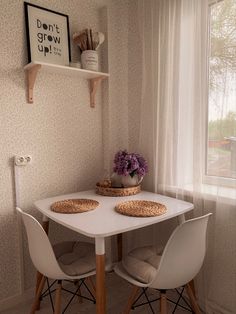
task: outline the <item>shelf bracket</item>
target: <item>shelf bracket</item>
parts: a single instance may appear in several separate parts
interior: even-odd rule
[[[106,77],[101,76],[96,78],[90,79],[90,107],[93,108],[95,107],[95,97],[97,90],[97,89],[100,84],[100,82]]]
[[[41,67],[41,65],[37,64],[27,70],[27,74],[28,94],[28,103],[33,103],[33,92],[34,86],[36,79],[38,71]]]

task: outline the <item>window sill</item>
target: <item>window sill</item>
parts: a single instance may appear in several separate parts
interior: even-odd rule
[[[183,193],[187,195],[192,196],[196,193],[199,197],[201,194],[204,199],[209,200],[215,201],[217,198],[217,201],[231,205],[236,205],[236,188],[228,187],[216,186],[218,185],[203,184],[196,190],[192,184],[190,184],[183,187],[184,188],[173,186],[169,186],[159,185],[160,190],[164,190],[170,193],[179,194],[179,195],[183,194]]]
[[[228,202],[235,204],[236,198],[236,190],[235,188],[227,187],[223,187],[214,185],[206,184],[202,184],[199,191],[206,199],[213,200],[217,197],[218,198],[224,199]],[[184,188],[189,192],[193,192],[193,186],[189,185]]]

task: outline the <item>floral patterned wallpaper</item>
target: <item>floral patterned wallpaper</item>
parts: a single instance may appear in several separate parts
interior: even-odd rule
[[[12,157],[17,154],[28,154],[32,156],[32,163],[26,167],[20,168],[20,205],[23,210],[31,213],[40,220],[40,216],[34,208],[33,204],[35,200],[85,189],[93,188],[95,183],[105,172],[110,170],[111,157],[115,151],[128,145],[128,119],[127,115],[128,95],[128,55],[127,46],[128,42],[127,9],[128,1],[90,0],[72,0],[68,1],[48,0],[29,1],[35,4],[69,15],[71,36],[75,31],[88,27],[104,31],[108,39],[102,48],[100,59],[102,70],[109,71],[110,77],[109,81],[104,82],[96,97],[96,109],[91,109],[89,103],[89,87],[87,82],[81,78],[68,75],[40,72],[37,78],[34,90],[34,104],[28,104],[26,100],[25,77],[23,68],[27,63],[27,55],[23,0],[1,0],[0,5],[0,37],[1,47],[0,70],[0,149],[0,189],[1,193],[0,202],[0,310],[7,306],[4,302],[25,292],[34,285],[35,271],[29,258],[25,234],[23,230],[23,246],[20,240],[21,230],[18,226],[14,207],[13,162]],[[53,223],[50,230],[50,237],[53,241],[59,241],[63,237],[77,238],[77,235]],[[79,57],[77,48],[72,46],[72,61],[77,61]],[[20,264],[23,258],[23,270]]]

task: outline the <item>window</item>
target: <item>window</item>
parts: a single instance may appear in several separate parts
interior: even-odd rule
[[[209,32],[210,36],[209,49],[209,76],[208,109],[208,139],[207,146],[206,173],[208,177],[218,177],[228,181],[235,181],[236,177],[236,0],[222,0],[220,1],[215,1],[209,7],[209,15],[210,19]]]

